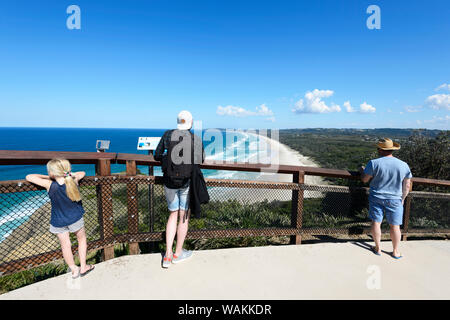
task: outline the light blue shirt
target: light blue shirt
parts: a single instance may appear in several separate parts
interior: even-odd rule
[[[398,159],[399,158],[385,156],[376,159],[370,160],[364,170],[364,173],[373,177],[370,183],[370,195],[380,199],[402,199],[402,184],[404,179],[408,178],[412,178],[412,174],[408,164]]]

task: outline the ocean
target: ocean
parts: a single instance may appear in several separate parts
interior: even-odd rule
[[[167,129],[114,129],[92,128],[0,128],[0,150],[70,151],[77,152],[96,152],[96,140],[110,140],[110,147],[107,152],[147,154],[147,151],[137,151],[138,137],[161,137]],[[270,146],[252,132],[208,129],[201,131],[207,160],[215,160],[256,163],[266,163],[270,161]],[[48,197],[43,197],[35,192],[22,192],[20,196],[12,198],[10,194],[0,194],[0,242],[4,240],[13,230],[28,219],[37,209],[48,201]],[[25,179],[25,175],[33,173],[47,174],[46,165],[0,165],[0,181]],[[255,173],[234,171],[202,170],[205,177],[220,179],[257,179],[261,173]],[[95,175],[95,165],[72,165],[72,171],[85,171],[87,175]],[[113,164],[111,168],[112,174],[126,171],[125,165]],[[144,175],[148,173],[148,166],[137,166]],[[161,167],[155,167],[154,175],[162,175]]]

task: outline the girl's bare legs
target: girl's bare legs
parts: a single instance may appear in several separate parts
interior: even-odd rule
[[[381,251],[380,247],[381,241],[381,223],[380,223],[373,221],[372,222],[371,231],[373,239],[375,243],[375,251],[379,253]]]
[[[399,243],[400,245],[401,235],[400,226],[398,225],[390,225],[390,234],[393,246],[393,254],[395,257],[399,257],[401,255],[399,251],[398,252]]]
[[[78,251],[80,262],[80,268],[81,268],[80,272],[83,273],[87,271],[88,269],[86,265],[87,244],[85,229],[84,227],[75,232],[78,242]]]
[[[178,210],[176,211],[171,211],[169,217],[166,228],[166,252],[165,256],[171,258],[172,256],[172,249],[175,236],[175,235],[177,231],[177,224]]]
[[[69,232],[65,232],[63,233],[58,233],[57,236],[60,242],[63,255],[64,259],[66,263],[69,267],[72,272],[73,276],[77,275],[77,272],[75,272],[78,268],[75,264],[71,248],[71,243],[69,235]]]
[[[175,255],[178,256],[182,253],[182,248],[187,234],[188,228],[189,216],[188,214],[184,222],[183,221],[186,211],[180,209],[179,214],[179,221],[177,229],[177,242],[176,246]]]

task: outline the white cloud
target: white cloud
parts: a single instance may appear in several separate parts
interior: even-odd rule
[[[429,96],[425,101],[425,102],[430,108],[435,109],[437,110],[442,109],[450,110],[450,94],[434,94],[436,95]]]
[[[296,102],[295,107],[291,110],[295,113],[321,113],[340,112],[341,110],[340,106],[333,103],[329,106],[321,99],[323,98],[327,98],[333,95],[335,93],[331,90],[324,90],[314,89],[313,91],[309,91],[305,94],[304,99],[300,99],[300,100]]]
[[[273,112],[264,104],[263,104],[258,107],[256,107],[257,111],[257,114],[260,115],[273,116]]]
[[[441,85],[436,88],[435,91],[443,90],[447,90],[450,91],[450,84],[445,83]]]
[[[343,103],[343,105],[348,113],[356,112],[363,113],[374,113],[376,110],[376,108],[371,105],[370,105],[365,102],[360,105],[359,110],[356,109],[352,107],[349,101],[347,101]]]
[[[229,105],[225,107],[219,106],[218,105],[216,112],[219,115],[223,115],[239,117],[243,117],[247,116],[252,115],[252,112],[240,107]]]
[[[440,125],[444,126],[442,127],[447,129],[450,124],[450,116],[448,115],[444,116],[446,117],[441,117],[435,116],[431,119],[427,120],[417,120],[417,122],[419,125],[426,124],[431,124],[440,126]]]
[[[376,108],[371,105],[366,103],[367,102],[363,102],[360,106],[360,112],[363,113],[374,113],[376,110]]]
[[[216,112],[218,115],[225,116],[241,117],[254,116],[269,116],[267,120],[274,122],[275,120],[274,114],[272,110],[271,110],[264,104],[261,105],[256,107],[256,111],[253,111],[247,110],[241,107],[229,105],[224,107],[222,106],[218,106]]]
[[[403,109],[405,109],[405,111],[411,113],[420,112],[422,108],[422,106],[407,106]]]
[[[346,111],[350,113],[352,112],[356,112],[356,111],[351,105],[349,101],[347,101],[343,103],[343,105],[346,109]]]

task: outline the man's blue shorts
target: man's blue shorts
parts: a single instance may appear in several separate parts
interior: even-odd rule
[[[381,223],[385,212],[387,221],[391,225],[402,225],[403,219],[403,205],[401,199],[380,199],[373,196],[369,196],[369,218],[373,221]]]
[[[189,190],[189,186],[183,189],[171,189],[164,186],[165,195],[168,206],[169,211],[175,211],[182,210],[187,211],[189,207],[189,196],[188,198]]]

